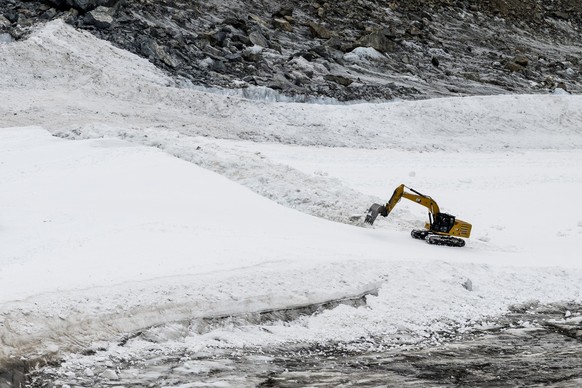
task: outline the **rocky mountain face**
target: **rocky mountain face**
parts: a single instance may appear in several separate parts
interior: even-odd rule
[[[27,29],[39,21],[63,18],[66,22],[146,58],[175,76],[195,85],[251,90],[253,86],[265,87],[296,99],[329,98],[341,101],[364,100],[417,99],[444,96],[480,95],[507,93],[546,93],[558,88],[574,93],[582,92],[582,2],[574,0],[340,0],[333,2],[318,0],[48,0],[43,1],[2,0],[0,4],[0,37],[19,39],[26,36]]]

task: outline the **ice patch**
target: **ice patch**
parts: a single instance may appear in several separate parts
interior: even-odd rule
[[[554,89],[552,93],[555,95],[567,95],[571,94],[569,92],[562,88],[557,87],[557,88]]]
[[[364,60],[381,60],[385,58],[384,54],[381,53],[375,49],[371,47],[358,47],[350,52],[345,54],[343,58],[347,61],[356,62]]]
[[[10,34],[6,33],[0,33],[0,44],[5,44],[13,42],[14,40]]]

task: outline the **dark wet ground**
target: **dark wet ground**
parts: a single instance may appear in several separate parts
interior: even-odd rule
[[[193,353],[171,354],[156,354],[148,359],[132,360],[115,364],[116,376],[109,373],[96,373],[92,376],[69,372],[69,378],[54,368],[45,368],[29,374],[27,387],[50,387],[67,385],[81,387],[197,387],[201,386],[266,387],[335,387],[339,386],[360,387],[404,387],[464,386],[477,387],[582,387],[582,305],[559,304],[542,306],[533,305],[515,306],[511,312],[488,327],[477,328],[449,342],[436,346],[407,349],[393,347],[380,351],[355,352],[347,350],[349,344],[334,344],[326,346],[305,344],[297,344],[271,349],[237,349],[217,350],[205,355]]]

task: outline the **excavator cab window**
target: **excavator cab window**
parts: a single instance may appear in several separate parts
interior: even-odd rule
[[[434,221],[431,226],[431,230],[438,232],[447,233],[451,230],[454,225],[455,221],[455,216],[445,213],[437,213],[434,217]]]

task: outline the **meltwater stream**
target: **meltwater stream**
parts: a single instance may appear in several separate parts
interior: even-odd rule
[[[569,303],[543,305],[531,304],[513,307],[510,313],[495,320],[486,327],[479,327],[434,347],[420,343],[380,348],[371,343],[332,343],[328,344],[292,343],[260,348],[217,348],[201,351],[185,348],[156,348],[150,352],[120,357],[99,350],[87,351],[84,362],[68,361],[30,371],[26,378],[26,387],[287,387],[403,387],[465,386],[478,387],[533,387],[537,386],[570,387],[582,387],[582,305]],[[141,338],[147,344],[146,333],[137,333],[129,341]],[[206,330],[212,330],[221,322],[207,322]],[[91,369],[87,368],[87,359],[91,362]]]

